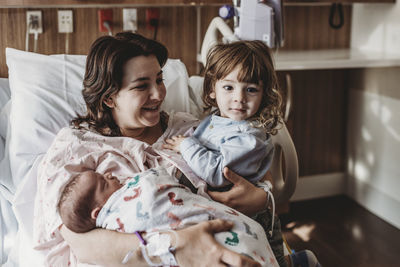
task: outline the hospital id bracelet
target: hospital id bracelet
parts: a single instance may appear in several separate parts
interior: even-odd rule
[[[156,232],[150,233],[146,235],[147,242],[143,237],[139,231],[135,232],[141,242],[140,247],[142,255],[149,266],[178,266],[174,254],[176,247],[171,247],[171,240],[170,235],[164,233]],[[122,262],[124,264],[126,264],[133,254],[134,250],[132,250],[127,253]],[[158,256],[162,262],[156,263],[149,258],[153,256]],[[178,244],[178,236],[176,232],[172,230],[167,230],[175,235],[176,244]]]
[[[274,198],[272,192],[272,184],[271,182],[267,180],[268,181],[259,181],[255,183],[256,186],[263,189],[267,194],[267,205],[266,209],[268,209],[269,202],[271,201],[272,211],[272,216],[271,231],[270,229],[269,234],[272,238],[273,232],[274,223],[275,209],[275,203]]]
[[[259,181],[255,183],[256,186],[263,189],[266,192],[272,192],[272,187],[273,187],[271,182],[267,180],[265,181]]]

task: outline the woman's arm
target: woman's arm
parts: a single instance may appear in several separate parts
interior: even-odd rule
[[[63,237],[69,245],[80,262],[108,266],[148,266],[140,253],[135,253],[127,265],[123,265],[122,261],[126,254],[131,250],[139,247],[139,239],[133,234],[125,234],[114,231],[107,230],[99,228],[86,233],[80,233],[80,234],[73,232],[63,225],[60,231]]]
[[[218,243],[214,238],[214,233],[229,230],[234,224],[219,219],[200,223],[177,231],[178,240],[175,239],[173,234],[167,233],[171,235],[172,245],[177,247],[175,253],[178,264],[182,267],[189,266],[247,266],[256,267],[260,264],[243,255],[238,254],[229,250]],[[96,229],[84,234],[78,234],[71,231],[64,226],[61,229],[61,233],[64,238],[71,247],[74,253],[81,262],[96,264],[107,266],[148,266],[139,249],[139,239],[133,234],[128,234],[120,233],[103,229]],[[133,253],[132,257],[126,265],[122,264],[122,260],[129,251],[135,249],[136,253]]]
[[[233,183],[233,187],[229,191],[223,192],[213,192],[209,191],[208,193],[214,201],[220,202],[245,214],[249,216],[252,216],[264,210],[268,202],[268,197],[265,191],[261,188],[255,186],[242,177],[233,172],[229,168],[225,167],[223,171],[224,171],[224,177]],[[264,179],[271,179],[268,171]]]

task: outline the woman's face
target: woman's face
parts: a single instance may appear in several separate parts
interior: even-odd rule
[[[141,56],[135,57],[127,61],[123,68],[123,77],[121,89],[117,94],[112,96],[104,102],[112,109],[112,114],[115,121],[124,136],[129,136],[134,137],[139,134],[141,134],[146,127],[151,127],[157,125],[160,119],[160,107],[166,95],[166,89],[163,80],[162,70],[154,54],[149,56]]]

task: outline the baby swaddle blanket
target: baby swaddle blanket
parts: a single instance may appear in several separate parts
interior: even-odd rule
[[[263,229],[259,224],[250,218],[220,203],[215,202],[199,195],[195,195],[187,188],[179,183],[162,167],[157,167],[138,174],[126,181],[125,185],[110,197],[99,213],[96,223],[98,227],[130,233],[137,231],[160,231],[170,229],[178,229],[204,221],[219,218],[234,222],[234,227],[229,231],[215,234],[216,240],[229,249],[248,256],[259,262],[264,266],[278,266]]]

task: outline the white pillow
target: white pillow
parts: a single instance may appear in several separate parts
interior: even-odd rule
[[[46,152],[57,132],[63,127],[67,126],[76,113],[83,113],[85,109],[84,102],[81,93],[86,56],[76,55],[61,55],[49,56],[7,48],[6,53],[7,64],[9,69],[9,79],[11,91],[12,105],[10,119],[12,137],[10,141],[10,154],[11,170],[14,181],[17,184],[22,180],[31,167],[37,156]],[[167,94],[163,110],[189,111],[188,76],[185,66],[181,61],[169,59],[164,69],[164,77],[167,90]]]
[[[11,134],[9,152],[12,177],[16,186],[20,183],[38,155],[45,153],[59,129],[68,125],[70,120],[78,112],[84,112],[84,104],[81,94],[83,74],[83,67],[85,63],[85,56],[74,56],[72,61],[70,56],[54,57],[21,51],[14,49],[6,48],[6,59],[9,70],[9,79],[11,91],[12,102],[10,118]]]
[[[9,83],[7,78],[0,78],[0,111],[4,106],[9,100],[10,98],[10,90]]]
[[[9,101],[10,97],[10,90],[9,86],[8,79],[4,78],[0,78],[0,160],[4,157],[5,147],[5,143],[7,127],[7,119],[2,111],[7,102]]]
[[[7,139],[6,139],[8,127],[8,122],[10,111],[11,104],[10,101],[10,90],[9,83],[7,78],[0,78],[0,194],[6,197],[9,201],[10,197],[8,185],[12,184],[11,175],[9,169],[8,148]]]
[[[4,153],[2,157],[0,157],[0,194],[9,201],[11,202],[14,191],[15,193],[15,188],[12,177],[10,167],[9,152],[8,154],[9,148],[9,142],[11,138],[10,127],[8,120],[10,115],[11,107],[11,100],[9,100],[4,107],[0,110],[0,125],[2,132],[4,131],[5,140],[4,145]]]

